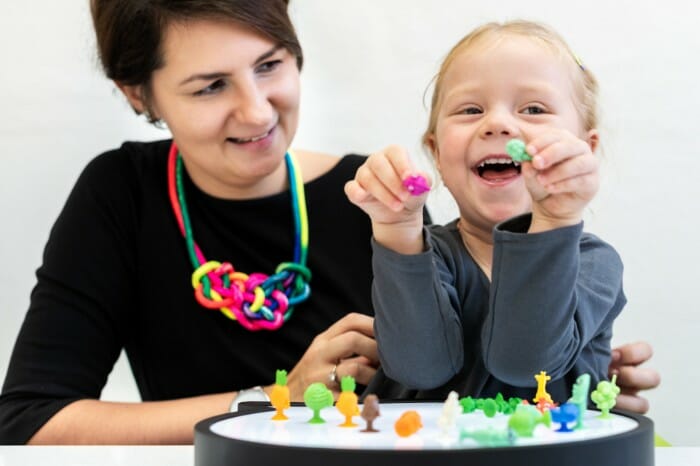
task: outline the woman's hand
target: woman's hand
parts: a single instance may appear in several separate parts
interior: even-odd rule
[[[651,345],[646,342],[636,342],[623,345],[612,350],[612,359],[609,369],[609,376],[619,374],[616,383],[620,388],[621,392],[616,399],[616,407],[621,409],[644,414],[649,410],[649,401],[637,393],[641,391],[656,388],[660,383],[660,374],[655,370],[638,366],[652,358],[653,351]]]
[[[376,341],[374,340],[373,317],[351,312],[333,324],[325,331],[316,336],[300,360],[290,372],[287,378],[287,385],[290,391],[290,397],[292,401],[303,401],[303,393],[310,384],[317,382],[325,383],[333,392],[336,397],[340,391],[340,378],[349,375],[354,377],[357,384],[367,385],[374,375],[379,364]],[[329,378],[334,371],[337,380],[333,383]]]

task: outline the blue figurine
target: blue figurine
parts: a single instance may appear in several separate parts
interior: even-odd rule
[[[553,422],[560,423],[560,428],[555,431],[560,432],[572,432],[572,429],[568,425],[569,423],[573,423],[577,421],[579,414],[579,408],[576,404],[570,403],[566,403],[558,407],[550,410],[551,418]]]

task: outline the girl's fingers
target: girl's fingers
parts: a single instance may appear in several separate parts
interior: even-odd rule
[[[367,192],[380,203],[393,210],[401,209],[403,200],[400,196],[404,193],[398,187],[400,184],[400,179],[387,159],[383,157],[374,157],[376,158],[370,159],[357,170],[355,179],[361,188]]]
[[[550,131],[531,140],[526,149],[533,158],[532,163],[535,168],[539,170],[545,170],[565,160],[591,153],[590,146],[584,141],[574,136],[570,133],[562,131]]]
[[[591,173],[598,172],[600,163],[598,158],[591,154],[582,154],[584,155],[568,158],[544,170],[539,170],[537,174],[537,180],[543,185],[553,184],[566,179]]]
[[[571,194],[583,200],[589,200],[594,196],[598,189],[599,180],[596,174],[590,173],[592,174],[581,175],[559,181],[555,183],[545,185],[544,188],[549,195],[558,194]]]

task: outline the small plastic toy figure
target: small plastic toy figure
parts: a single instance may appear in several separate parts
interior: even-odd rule
[[[366,422],[366,428],[360,431],[363,432],[374,433],[379,431],[373,427],[373,423],[376,418],[380,416],[379,401],[378,397],[374,394],[370,394],[365,397],[363,404],[363,408],[360,415]]]
[[[506,153],[511,157],[513,161],[518,162],[531,161],[532,157],[527,153],[525,149],[526,145],[522,140],[518,139],[512,139],[507,142],[506,147]]]
[[[414,197],[422,194],[430,190],[426,180],[423,176],[417,175],[411,175],[404,179],[402,183]]]
[[[470,396],[460,398],[459,402],[462,407],[462,410],[463,414],[469,414],[473,412],[477,409],[476,401]]]
[[[437,421],[438,426],[444,436],[448,436],[452,428],[456,427],[456,421],[461,410],[457,392],[451,391],[444,403],[442,409],[441,414]]]
[[[465,415],[471,413],[478,409],[483,411],[487,417],[494,417],[496,413],[512,414],[518,406],[524,401],[520,398],[515,397],[509,398],[507,402],[501,393],[498,393],[495,398],[486,398],[474,399],[470,396],[461,398],[458,403],[462,406],[462,411]]]
[[[333,397],[332,392],[328,389],[324,383],[316,382],[308,386],[304,393],[304,402],[307,407],[313,411],[313,417],[308,422],[311,424],[320,424],[326,422],[320,416],[321,409],[332,406],[333,404]]]
[[[494,399],[490,398],[487,398],[479,401],[481,401],[480,405],[477,401],[477,407],[481,409],[485,416],[489,418],[493,418],[499,410],[499,405]]]
[[[551,417],[552,421],[560,424],[560,428],[555,431],[560,432],[572,432],[573,430],[569,428],[568,424],[578,420],[579,414],[579,409],[577,405],[572,403],[565,403],[558,407],[550,410]]]
[[[540,423],[548,427],[551,425],[551,418],[550,411],[546,411],[543,413],[539,412],[534,406],[522,404],[517,407],[515,411],[508,420],[508,427],[514,431],[519,437],[532,437],[536,425]]]
[[[514,444],[516,439],[514,432],[510,429],[501,430],[497,429],[490,425],[488,428],[471,431],[467,431],[466,429],[462,429],[460,433],[460,443],[466,438],[470,438],[477,442],[479,445],[491,447],[504,446],[510,446]]]
[[[587,400],[590,387],[590,374],[582,374],[577,379],[572,388],[572,395],[568,402],[578,405],[579,410],[577,418],[577,422],[574,428],[578,430],[583,427],[583,419],[587,406]]]
[[[550,394],[546,392],[545,387],[547,381],[551,380],[551,376],[548,376],[545,371],[540,371],[540,373],[534,376],[538,384],[537,392],[533,400],[535,403],[539,403],[543,401],[552,405],[554,404]]]
[[[339,426],[344,427],[357,427],[357,424],[352,421],[352,416],[359,415],[360,413],[358,405],[358,397],[355,393],[356,384],[355,379],[351,376],[344,376],[341,380],[341,392],[335,406],[341,414],[345,417],[345,422]]]
[[[617,373],[615,374],[610,382],[606,381],[600,381],[597,386],[596,390],[591,393],[591,399],[596,405],[596,406],[601,412],[598,418],[603,419],[607,419],[611,418],[609,412],[615,405],[617,396],[620,392],[620,388],[616,384]]]
[[[395,423],[395,430],[398,435],[402,437],[407,437],[415,433],[423,426],[419,413],[414,410],[409,410],[404,412]]]
[[[290,407],[290,396],[289,389],[287,385],[287,370],[277,370],[275,384],[270,394],[270,399],[271,405],[275,408],[276,413],[272,418],[272,420],[288,420],[288,418],[282,411]]]

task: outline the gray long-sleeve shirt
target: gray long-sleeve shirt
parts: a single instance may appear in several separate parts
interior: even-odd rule
[[[376,317],[375,330],[383,371],[369,387],[385,396],[426,398],[440,397],[453,388],[463,396],[492,396],[501,391],[506,396],[532,397],[536,383],[534,375],[544,370],[552,377],[546,388],[557,403],[566,401],[575,378],[582,373],[590,373],[593,385],[607,376],[613,321],[626,302],[622,287],[622,262],[613,248],[593,235],[582,232],[582,224],[535,234],[526,234],[532,217],[525,215],[501,223],[494,231],[494,251],[491,283],[465,249],[455,222],[442,226],[426,227],[424,234],[426,251],[416,255],[400,255],[373,242],[374,280],[372,294]],[[404,386],[398,390],[386,376]]]

